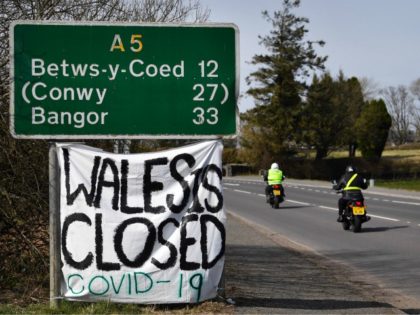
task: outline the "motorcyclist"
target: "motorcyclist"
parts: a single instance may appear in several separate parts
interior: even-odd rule
[[[265,175],[264,174],[264,179],[267,183],[266,190],[265,188],[266,200],[268,204],[270,200],[270,196],[272,189],[272,185],[278,184],[280,187],[281,193],[283,197],[285,197],[284,190],[283,185],[282,187],[282,182],[285,178],[277,163],[272,163],[271,167]]]
[[[357,173],[356,168],[350,165],[346,167],[345,172],[339,180],[333,187],[334,190],[342,190],[342,197],[339,199],[338,204],[339,211],[338,215],[337,222],[343,222],[343,213],[346,207],[349,200],[357,199],[364,200],[363,195],[361,189],[367,189],[368,185],[367,181],[364,177]]]

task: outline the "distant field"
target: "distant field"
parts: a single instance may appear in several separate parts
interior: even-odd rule
[[[384,150],[382,155],[382,159],[390,159],[402,164],[406,163],[415,164],[420,164],[420,148],[412,149],[399,149],[391,148]],[[420,179],[416,179],[412,180],[379,180],[375,181],[375,186],[396,189],[403,189],[416,191],[420,191]],[[336,151],[338,152],[332,152],[327,158],[340,158],[349,156],[347,151]],[[360,150],[356,152],[356,157],[361,157]]]
[[[419,163],[420,165],[420,149],[412,149],[410,150],[388,150],[384,151],[382,157],[388,159],[393,159],[397,160],[397,158],[399,162],[404,162]]]
[[[382,155],[382,158],[391,159],[401,159],[401,161],[409,161],[413,162],[415,161],[420,163],[420,148],[418,149],[385,149]],[[334,151],[334,152],[329,153],[328,158],[343,158],[348,156],[348,152],[346,151]],[[360,151],[356,151],[356,157],[361,157],[361,153]]]

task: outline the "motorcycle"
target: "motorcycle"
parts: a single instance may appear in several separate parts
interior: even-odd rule
[[[348,202],[343,212],[343,217],[342,226],[344,230],[348,230],[352,227],[353,232],[356,233],[360,232],[362,224],[372,219],[367,215],[366,206],[363,198],[356,198],[348,201]],[[338,191],[337,193],[342,193],[342,191]]]
[[[284,191],[284,187],[280,184],[276,184],[268,185],[268,174],[269,173],[265,172],[262,175],[263,181],[267,184],[266,189],[266,202],[270,204],[272,208],[278,209],[279,208],[279,204],[283,202],[285,197]],[[283,180],[286,178],[283,174]]]
[[[269,202],[272,208],[279,209],[279,204],[283,202],[284,201],[284,197],[283,188],[281,184],[273,184],[275,185],[271,185],[271,187],[269,197]]]

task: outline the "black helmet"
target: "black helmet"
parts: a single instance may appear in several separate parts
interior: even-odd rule
[[[349,173],[356,172],[356,168],[354,166],[350,165],[348,165],[345,170],[346,173]]]

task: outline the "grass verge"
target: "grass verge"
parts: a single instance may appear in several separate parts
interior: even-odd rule
[[[101,302],[97,303],[71,302],[67,301],[62,301],[58,309],[52,309],[49,307],[49,303],[41,303],[24,306],[13,305],[11,304],[0,305],[0,314],[204,314],[233,314],[233,307],[222,302],[210,301],[192,305],[188,304],[176,305],[147,305],[125,304]]]
[[[416,179],[418,180],[376,180],[375,182],[375,186],[387,188],[398,189],[402,189],[416,191],[420,191],[420,179]]]

